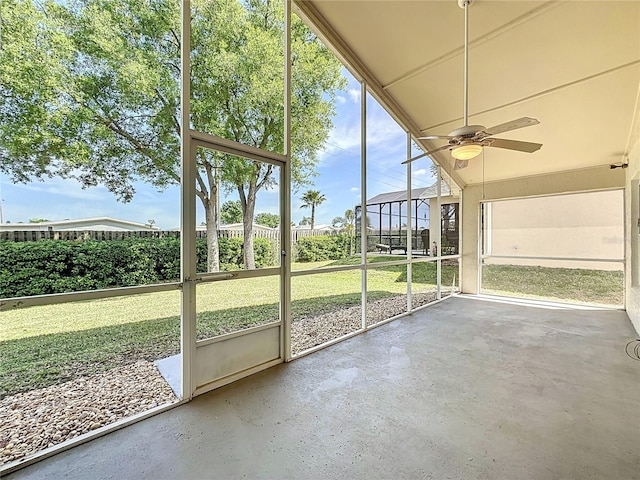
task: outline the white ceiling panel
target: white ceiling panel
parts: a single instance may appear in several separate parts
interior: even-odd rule
[[[542,149],[532,155],[486,147],[484,181],[490,181],[580,169],[622,161],[627,145],[640,83],[640,1],[503,1],[475,0],[469,10],[469,123],[490,126],[524,116],[536,117],[542,124],[509,132],[499,137],[543,143]],[[413,134],[446,134],[463,124],[463,38],[464,12],[455,0],[393,1],[368,0],[350,1],[302,0],[298,2],[302,15],[313,21],[316,29],[368,82],[373,92]],[[450,173],[462,186],[482,182],[481,161],[470,160],[468,168]],[[435,157],[450,172],[451,159],[447,150]],[[432,148],[443,144],[435,141],[422,146]]]

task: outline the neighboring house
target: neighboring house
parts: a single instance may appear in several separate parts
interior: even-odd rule
[[[331,225],[323,224],[315,224],[313,231],[316,232],[323,232],[329,234],[338,233],[340,229]],[[297,226],[292,226],[292,230],[297,231],[311,231],[311,225],[299,225]]]
[[[324,224],[316,224],[312,231],[310,225],[299,225],[291,227],[291,236],[293,243],[297,242],[299,238],[306,237],[315,236],[334,235],[340,233],[340,229],[336,227],[330,225]]]
[[[624,198],[621,190],[615,190],[488,202],[484,205],[483,231],[483,264],[509,264],[569,268],[622,270],[624,255],[624,220],[622,216]],[[407,215],[406,208],[407,190],[380,194],[367,200],[367,214],[369,249],[373,250],[378,245],[406,245]],[[414,253],[431,253],[434,237],[429,218],[437,218],[436,184],[412,191],[411,214]],[[451,194],[447,185],[443,183],[441,195],[443,253],[457,253],[459,222],[458,197]],[[356,206],[356,216],[360,219],[360,206]],[[359,219],[356,224],[358,237],[360,225]]]
[[[157,231],[159,227],[136,222],[108,217],[93,217],[95,218],[73,219],[68,219],[57,221],[52,221],[29,223],[8,223],[0,224],[0,231]]]
[[[236,230],[243,231],[244,229],[243,223],[236,223],[232,224],[226,224],[220,225],[219,229],[223,231],[226,230]],[[258,231],[269,232],[278,232],[280,228],[275,228],[253,223],[252,227],[254,232]],[[202,225],[197,228],[200,229],[206,229],[206,226]]]
[[[242,223],[236,223],[232,224],[226,224],[220,225],[218,232],[218,236],[229,238],[239,238],[244,236],[244,227]],[[279,238],[279,228],[274,228],[253,223],[253,233],[254,237],[275,238]],[[206,238],[206,225],[196,225],[196,236],[199,238]],[[180,231],[179,227],[171,229],[169,231]]]
[[[220,225],[219,230],[219,235],[225,237],[244,237],[244,227],[242,223],[232,224]],[[279,236],[279,228],[274,228],[253,223],[252,227],[253,237],[278,238]],[[202,225],[197,227],[197,231],[206,231],[206,226]]]
[[[366,212],[369,244],[402,245],[406,244],[406,232],[408,223],[407,208],[407,190],[379,194],[367,200]],[[430,218],[440,218],[437,205],[437,183],[427,187],[412,189],[411,194],[411,220],[413,243],[413,249],[425,253],[431,248],[430,240],[435,238],[430,232]],[[457,253],[459,208],[459,198],[456,192],[452,192],[446,182],[442,182],[441,191],[442,233],[442,245],[454,249],[451,253]],[[356,236],[360,235],[361,206],[357,205],[355,210],[356,216]]]

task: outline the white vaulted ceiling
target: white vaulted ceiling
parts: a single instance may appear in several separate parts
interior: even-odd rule
[[[603,166],[623,162],[631,141],[639,134],[633,127],[640,82],[640,1],[503,1],[475,0],[469,10],[469,123],[490,127],[524,116],[537,118],[541,124],[502,134],[496,137],[542,143],[544,147],[532,154],[492,148],[485,148],[485,182]],[[424,134],[446,134],[463,124],[463,59],[464,13],[456,0],[374,1],[297,0],[296,9],[353,69],[357,75],[366,80],[372,92],[415,137]],[[435,157],[461,186],[482,182],[482,165],[479,157],[462,170],[453,171],[450,153],[446,150]],[[422,144],[428,149],[443,145],[442,140]]]

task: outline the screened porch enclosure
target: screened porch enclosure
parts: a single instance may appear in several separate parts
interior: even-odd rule
[[[415,256],[437,256],[437,239],[431,227],[431,217],[440,218],[441,249],[443,255],[456,255],[459,251],[459,199],[453,196],[447,184],[442,181],[440,213],[438,212],[437,197],[437,184],[411,190],[410,214],[411,222],[411,253]],[[407,254],[408,234],[407,190],[379,194],[368,200],[366,205],[367,251],[380,253]],[[356,223],[356,245],[361,246],[362,230],[362,206],[355,206]]]
[[[151,84],[156,70],[172,93],[171,140],[153,144],[171,150],[178,238],[163,264],[171,276],[46,293],[0,293],[0,324],[16,326],[12,340],[0,343],[26,358],[38,354],[38,363],[4,362],[10,378],[26,379],[26,371],[52,378],[53,353],[61,353],[60,385],[69,364],[80,374],[75,346],[95,349],[100,331],[103,351],[128,361],[133,358],[122,346],[135,339],[134,352],[175,360],[177,386],[167,384],[167,400],[99,422],[94,416],[84,431],[39,410],[28,436],[11,425],[11,440],[38,437],[33,454],[13,447],[0,436],[0,476],[102,435],[103,439],[57,459],[70,459],[66,472],[120,468],[135,477],[133,464],[101,443],[115,438],[126,456],[150,435],[114,431],[185,403],[179,414],[191,408],[216,421],[184,423],[186,434],[151,422],[152,437],[164,441],[141,456],[140,478],[161,471],[196,475],[194,465],[227,476],[257,476],[275,465],[274,477],[297,472],[287,461],[303,459],[300,475],[331,465],[330,478],[356,470],[368,451],[372,476],[389,469],[388,477],[419,475],[449,459],[453,467],[439,476],[501,476],[511,466],[515,476],[549,468],[595,478],[602,472],[626,478],[638,462],[628,446],[639,444],[630,418],[638,407],[637,395],[621,393],[631,371],[623,347],[640,329],[640,128],[638,29],[640,5],[634,2],[477,2],[473,10],[471,103],[462,94],[463,39],[461,2],[331,2],[315,0],[271,0],[216,2],[182,0],[173,4],[168,50],[174,52],[168,75],[158,66],[119,71],[141,72],[141,85]],[[353,106],[353,112],[335,111],[349,128],[328,133],[326,151],[317,152],[316,188],[336,210],[340,234],[325,235],[327,258],[314,258],[322,244],[309,245],[303,262],[294,220],[301,203],[296,188],[303,152],[304,128],[314,123],[299,121],[308,101],[303,72],[316,73],[329,55],[303,69],[301,49],[318,40],[355,79],[335,103]],[[235,199],[241,175],[250,170],[272,175],[261,184],[273,187],[243,213],[249,226],[260,213],[278,217],[277,241],[262,249],[272,262],[240,261],[226,270],[199,264],[199,230],[216,222],[229,187]],[[460,127],[461,113],[490,132],[510,121],[536,116],[540,124],[514,134],[512,141],[544,144],[533,156],[494,145],[459,170],[443,140]],[[557,223],[548,221],[549,209],[536,204],[520,214],[506,208],[515,203],[615,191],[615,207],[596,202],[604,210],[598,228],[615,226],[616,232],[593,236],[603,250],[590,253],[584,229],[597,217],[586,207],[561,211]],[[236,85],[239,70],[250,67],[246,92],[266,110],[254,119],[258,134],[239,135],[256,113],[249,103],[233,97],[233,129],[218,129],[218,119],[202,100],[219,92],[211,82],[217,73],[230,73],[221,86]],[[586,282],[571,262],[613,262],[613,301],[591,308],[531,304],[530,296],[564,302],[575,298],[558,292],[572,282],[578,295],[601,290],[605,282]],[[347,429],[319,420],[354,417],[355,399],[369,399],[369,414],[384,402],[390,414],[364,417]],[[251,41],[217,42],[208,33],[230,28],[252,7],[260,7],[236,36],[257,34]],[[540,451],[539,435],[561,424],[560,447]],[[602,408],[599,422],[589,401],[569,417],[564,406],[595,398]],[[425,463],[420,434],[428,444],[438,434],[445,440]],[[375,112],[374,104],[387,111],[400,132],[382,135],[387,125]],[[564,271],[533,283],[533,273],[560,263]],[[532,372],[530,358],[542,359],[538,371],[567,373],[566,381]],[[234,9],[215,16],[222,29],[201,18],[216,5]],[[70,430],[52,440],[34,430],[53,432],[41,418]],[[217,435],[249,457],[216,447],[209,456],[202,447],[221,445]],[[99,463],[82,461],[93,444],[106,455]],[[31,260],[20,274],[35,284],[28,270],[52,270],[52,262],[40,268]],[[137,394],[156,387],[130,374]],[[62,326],[58,332],[22,328],[22,324],[51,327],[54,319]],[[408,421],[394,435],[378,435],[397,424],[398,414]],[[287,433],[292,407],[303,425]],[[414,471],[397,458],[418,452]],[[416,424],[416,412],[429,413],[415,398],[436,409]],[[7,400],[8,411],[28,417],[28,411]],[[486,453],[487,440],[498,446],[503,459]],[[600,424],[618,443],[592,434]],[[134,43],[161,43],[155,30],[147,41],[133,35]],[[70,3],[26,1],[63,10]],[[257,243],[237,243],[238,259]],[[114,255],[99,266],[106,271],[123,255]],[[437,184],[426,186],[427,173],[437,171]],[[505,413],[513,412],[512,428],[503,428]],[[217,43],[225,47],[219,56],[206,50]],[[284,458],[257,458],[256,454],[285,453]],[[272,403],[260,382],[274,386]],[[88,354],[96,369],[109,364]],[[481,440],[476,453],[469,446],[474,435]],[[476,411],[478,432],[467,430]],[[203,426],[204,435],[189,433],[194,424]],[[116,408],[135,402],[114,397]],[[432,28],[422,29],[425,18],[437,19]],[[239,62],[226,63],[237,46]],[[73,204],[91,201],[86,191]],[[0,204],[7,213],[6,186]],[[445,415],[454,422],[429,422]],[[338,175],[350,181],[338,188]],[[54,336],[59,344],[42,348]],[[575,446],[575,464],[567,459]],[[535,65],[535,75],[521,65]],[[46,177],[48,189],[59,185]],[[364,342],[371,352],[356,350]],[[472,399],[470,407],[455,402]]]

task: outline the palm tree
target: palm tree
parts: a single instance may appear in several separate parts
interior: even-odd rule
[[[340,233],[344,233],[351,236],[354,234],[355,226],[355,214],[353,210],[347,209],[342,217],[339,216],[334,218],[332,222],[332,226],[340,229]]]
[[[353,235],[355,228],[355,214],[353,210],[348,208],[345,212],[345,216],[344,217],[346,225],[345,225],[347,232],[349,235]]]
[[[301,208],[311,208],[311,230],[315,229],[314,228],[315,222],[315,207],[320,204],[326,200],[325,196],[318,191],[313,190],[309,190],[300,198],[304,202]]]

